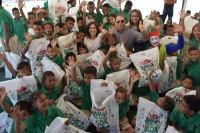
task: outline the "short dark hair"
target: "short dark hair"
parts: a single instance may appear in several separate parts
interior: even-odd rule
[[[103,7],[110,8],[110,5],[108,3],[104,3],[106,4],[103,4],[102,9]]]
[[[86,4],[89,5],[95,5],[93,1],[90,1]]]
[[[107,51],[105,46],[103,45],[99,47],[98,50],[105,49]]]
[[[2,5],[2,0],[0,0],[0,5]]]
[[[17,65],[17,70],[20,70],[25,68],[30,70],[31,68],[30,64],[27,62],[23,62],[25,61],[21,62]]]
[[[86,31],[82,30],[79,30],[77,34],[82,33],[86,34]]]
[[[137,69],[133,63],[132,62],[129,66],[129,68],[133,69],[131,70]]]
[[[165,111],[167,111],[172,112],[173,108],[174,110],[175,104],[172,98],[167,96],[165,96],[165,99],[163,103],[163,107]]]
[[[186,13],[191,14],[191,11],[189,10],[187,10]]]
[[[37,8],[36,7],[32,7],[32,12],[35,12],[33,11]]]
[[[12,12],[14,15],[14,11],[18,10],[19,12],[19,9],[15,7],[13,9],[12,7]]]
[[[129,5],[127,6],[132,6],[133,5],[132,1],[128,0],[125,4],[125,6]]]
[[[116,36],[113,34],[111,35],[109,34],[106,39],[108,40],[111,36],[112,37],[116,40]]]
[[[200,111],[200,98],[195,95],[185,95],[183,98],[183,99],[186,103],[188,106],[188,108],[196,113],[196,112]]]
[[[114,14],[110,14],[109,17],[117,18],[116,17],[116,15]]]
[[[121,59],[117,56],[112,56],[110,60],[111,64],[115,59],[119,59],[119,60]]]
[[[30,115],[32,112],[32,106],[30,102],[25,100],[20,100],[22,101],[18,101],[15,105],[15,106],[19,106],[20,110],[26,110]]]
[[[47,50],[49,48],[53,48],[50,42],[47,46]],[[56,45],[57,48],[59,48],[58,42]]]
[[[94,24],[97,30],[96,37],[97,37],[100,32],[100,30],[97,23],[94,21],[95,22],[90,22],[87,27],[87,31],[86,34],[87,32],[87,37],[90,38],[91,38],[91,36],[89,32],[90,27],[93,23]]]
[[[171,24],[169,24],[168,23],[167,28],[170,27],[168,28],[173,28],[175,27]]]
[[[30,96],[29,100],[31,104],[32,107],[33,104],[41,94],[45,94],[43,92],[39,91],[34,91]]]
[[[29,12],[26,14],[30,15],[34,15],[36,18],[36,14],[33,12]]]
[[[59,26],[57,27],[61,28],[66,25],[65,24],[65,23],[60,22],[56,24],[55,27]]]
[[[188,79],[192,81],[192,85],[194,81],[194,77],[187,75],[185,75],[182,79],[183,82],[185,79]]]
[[[84,74],[93,74],[95,77],[97,75],[97,71],[96,67],[92,66],[87,66],[85,70],[84,69]]]
[[[51,76],[55,76],[55,74],[51,71],[45,71],[43,74],[43,81],[45,81],[47,77]]]
[[[116,90],[115,97],[117,94],[118,93],[124,93],[126,98],[127,94],[127,90],[123,87],[118,87]]]
[[[194,51],[195,50],[199,51],[198,47],[196,46],[191,46],[190,48],[189,46],[188,53],[191,51]]]
[[[52,23],[48,22],[44,24],[44,28],[46,25],[50,25],[52,28],[54,32],[54,27]]]
[[[70,56],[74,57],[74,60],[76,60],[76,54],[74,52],[70,52],[68,53],[67,53],[65,57],[66,63],[66,65],[70,65],[67,63],[68,57],[70,57]]]
[[[83,18],[82,16],[81,16],[79,17],[77,17],[77,22],[84,19]]]
[[[88,51],[88,50],[86,46],[87,45],[85,45],[81,43],[77,43],[77,49],[82,48],[86,49],[86,54]],[[78,54],[79,54],[79,53],[78,52]]]
[[[36,20],[33,24],[33,25],[37,25],[42,27],[44,30],[44,25],[42,21]]]
[[[66,23],[70,21],[75,22],[75,19],[72,17],[66,17],[65,22]]]

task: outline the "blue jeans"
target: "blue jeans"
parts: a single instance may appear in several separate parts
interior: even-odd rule
[[[170,18],[172,23],[173,11],[173,9],[164,9],[163,12],[163,23],[165,23],[165,20],[168,15],[169,20]]]
[[[137,52],[147,50],[151,45],[151,44],[148,39],[147,41],[140,44],[141,43],[135,42],[134,43],[134,52],[137,53]]]

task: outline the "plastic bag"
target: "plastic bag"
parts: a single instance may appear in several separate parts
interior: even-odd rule
[[[141,78],[140,78],[138,87],[148,86],[149,85],[147,75],[148,70],[151,68],[154,68],[152,69],[157,70],[159,65],[159,52],[158,47],[156,47],[145,51],[141,51],[137,53],[133,54],[130,55],[130,57],[132,61],[137,69],[141,76]]]
[[[17,101],[22,100],[29,100],[29,97],[33,92],[38,90],[36,81],[34,76],[33,75],[31,76],[24,76],[21,78],[16,78],[14,79],[1,82],[0,81],[0,86],[5,87],[7,94],[7,95],[10,99],[12,101],[13,105],[15,105]]]
[[[86,61],[87,58],[92,55],[92,52],[88,52],[90,53],[82,54],[77,56],[77,65],[79,65],[80,66],[82,62]]]
[[[70,124],[78,128],[83,130],[87,130],[87,129],[90,125],[91,124],[90,119],[88,116],[76,107],[74,105],[67,101],[64,101],[63,97],[66,95],[64,94],[62,95],[61,95],[58,101],[57,106],[64,114],[66,114],[67,117],[70,118]]]
[[[92,113],[90,117],[92,123],[98,128],[102,128],[111,130],[116,132],[119,131],[119,106],[116,102],[115,97],[115,87],[114,83],[108,83],[108,86],[105,87],[101,86],[102,81],[96,80],[91,80],[91,88],[90,93],[91,91],[92,109]]]
[[[0,119],[1,117],[0,122],[0,132],[2,133],[4,133],[8,132],[9,133],[11,129],[13,120],[13,119],[7,116],[9,115],[5,112],[1,112],[3,113],[0,113]]]
[[[10,52],[9,54],[9,52],[5,52],[6,57],[7,59],[11,64],[16,71],[17,71],[17,66],[21,61],[21,57],[18,55],[14,54]],[[5,68],[5,78],[12,78],[12,75],[6,66]]]
[[[166,132],[164,133],[182,133],[178,131],[173,127],[173,126],[168,126]]]
[[[121,3],[125,1],[126,0],[106,0],[106,1],[111,7],[115,8],[119,8],[120,6],[119,1],[121,1]]]
[[[79,10],[79,9],[78,5],[77,7],[71,7],[69,10],[68,16],[73,17],[75,19],[74,28],[73,27],[74,30],[72,31],[78,32],[79,30],[77,23],[77,16],[76,15]]]
[[[137,133],[163,133],[165,132],[165,128],[167,123],[167,117],[168,113],[164,111],[158,106],[154,103],[141,97],[140,96],[139,101],[136,120],[136,125],[135,129]]]

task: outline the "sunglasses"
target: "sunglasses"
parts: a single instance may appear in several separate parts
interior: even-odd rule
[[[121,23],[119,22],[123,23],[126,21],[124,20],[116,20],[116,23]]]

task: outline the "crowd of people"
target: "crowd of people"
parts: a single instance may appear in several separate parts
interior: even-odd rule
[[[119,106],[119,124],[121,133],[136,133],[135,128],[137,120],[135,116],[130,123],[126,117],[129,107],[129,97],[132,97],[134,104],[131,108],[137,108],[139,103],[139,96],[147,99],[156,104],[164,111],[169,111],[169,118],[166,124],[172,126],[178,131],[185,133],[200,133],[200,56],[200,22],[194,25],[191,33],[185,29],[185,19],[192,12],[180,10],[180,24],[172,23],[173,9],[176,0],[164,0],[164,7],[163,14],[156,10],[151,11],[150,15],[144,18],[143,15],[139,9],[132,9],[133,5],[132,1],[127,0],[123,9],[112,8],[105,0],[98,0],[96,8],[94,1],[81,1],[76,17],[66,16],[66,12],[69,13],[70,8],[77,7],[76,0],[69,0],[66,4],[70,5],[68,9],[62,7],[57,11],[58,19],[58,23],[54,22],[50,14],[51,9],[48,5],[48,1],[44,2],[44,7],[34,7],[28,14],[24,14],[23,10],[24,4],[22,0],[18,1],[18,7],[12,8],[12,15],[3,7],[2,0],[0,0],[0,32],[1,44],[5,52],[9,52],[21,56],[22,60],[15,68],[4,52],[0,52],[0,59],[4,62],[5,66],[12,75],[12,79],[33,75],[39,89],[30,95],[29,100],[20,100],[14,106],[7,94],[7,88],[0,86],[0,112],[4,111],[14,119],[10,133],[34,132],[41,133],[45,131],[46,126],[49,126],[56,117],[66,118],[67,117],[60,109],[56,107],[56,100],[64,93],[64,89],[67,84],[68,77],[64,76],[58,86],[56,83],[56,74],[51,71],[42,72],[42,81],[37,77],[38,75],[33,73],[33,69],[27,56],[32,42],[39,39],[44,38],[49,42],[46,48],[45,56],[61,68],[66,73],[68,68],[70,68],[72,79],[77,85],[82,87],[82,97],[79,103],[74,99],[70,100],[66,97],[63,99],[72,103],[89,117],[91,115],[92,103],[90,92],[91,79],[97,79],[97,68],[89,65],[84,60],[81,64],[77,63],[77,56],[84,55],[91,53],[90,56],[97,51],[101,51],[105,56],[101,62],[106,74],[100,79],[105,79],[106,75],[121,71],[121,60],[118,56],[117,44],[122,44],[127,53],[126,57],[128,58],[135,53],[158,47],[159,51],[159,68],[162,72],[165,68],[164,60],[168,57],[177,57],[176,80],[176,84],[171,90],[181,86],[188,92],[192,90],[196,90],[196,95],[185,95],[178,106],[175,105],[174,99],[168,96],[160,97],[158,93],[158,86],[153,81],[151,76],[154,70],[150,69],[146,72],[149,86],[138,87],[141,76],[135,64],[131,63],[125,69],[130,69],[129,88],[119,87],[116,89],[115,96],[116,102]],[[77,49],[77,54],[72,51],[63,54],[58,38],[72,34],[71,38]],[[111,131],[104,128],[96,128],[97,132],[108,133]],[[194,17],[190,18],[200,21],[200,13],[195,13]],[[77,77],[77,68],[79,69],[83,78]],[[102,86],[108,86],[107,81],[102,81]],[[78,31],[73,27],[76,23],[78,27]],[[67,120],[65,124],[69,125],[71,120]],[[36,65],[41,66],[45,65],[40,62]],[[189,43],[185,42],[185,38],[189,39]],[[168,19],[165,24],[166,16],[168,15]]]

